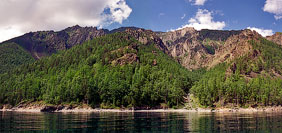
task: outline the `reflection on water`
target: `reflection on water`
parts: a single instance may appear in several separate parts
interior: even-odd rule
[[[269,132],[282,132],[282,113],[247,113],[243,114],[237,113],[151,113],[147,112],[131,113],[63,113],[30,113],[8,112],[0,112],[0,132],[25,131],[91,131],[100,132],[117,131],[150,132],[154,131],[173,132],[217,132],[221,131],[223,132],[242,131],[246,132],[250,131]]]

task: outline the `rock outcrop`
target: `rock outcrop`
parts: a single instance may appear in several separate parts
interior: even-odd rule
[[[123,31],[125,32],[136,39],[137,40],[143,44],[147,45],[151,44],[155,44],[156,47],[161,50],[168,54],[168,50],[167,48],[160,37],[159,36],[158,37],[156,33],[151,30],[146,30],[141,28],[137,29],[133,28],[134,29],[130,28],[128,28]]]
[[[282,46],[282,33],[280,32],[276,32],[274,35],[266,37],[267,39],[268,40],[278,44],[278,45]]]

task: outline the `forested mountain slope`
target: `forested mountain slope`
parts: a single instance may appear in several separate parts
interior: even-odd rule
[[[223,63],[216,66],[207,72],[199,82],[198,82],[192,87],[191,92],[198,99],[200,104],[206,106],[211,106],[220,107],[225,106],[233,107],[230,104],[238,106],[252,106],[256,107],[257,106],[282,105],[282,48],[278,45],[263,38],[259,38],[258,40],[252,40],[247,43],[252,47],[247,54],[234,59],[227,63]]]
[[[194,82],[199,79],[201,74],[189,71],[176,62],[170,57],[160,50],[160,46],[153,43],[155,39],[151,36],[147,36],[143,31],[126,31],[128,32],[116,33],[97,38],[82,45],[78,45],[68,50],[60,52],[49,57],[42,59],[30,64],[21,66],[13,71],[0,75],[0,100],[1,104],[10,104],[14,105],[23,101],[44,101],[48,103],[57,104],[74,102],[91,104],[94,107],[108,107],[123,106],[128,107],[132,106],[136,107],[149,106],[153,107],[163,105],[172,107],[179,105],[183,102],[183,98],[189,91]],[[144,40],[143,42],[137,41],[134,35],[138,35],[138,39]]]
[[[0,45],[0,73],[3,73],[13,69],[23,64],[28,64],[33,62],[34,60],[34,59],[29,52],[28,52],[20,46],[18,44],[12,43],[5,43]]]

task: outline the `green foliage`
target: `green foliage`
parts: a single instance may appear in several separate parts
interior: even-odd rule
[[[33,57],[26,51],[21,47],[18,45],[14,43],[7,43],[3,44],[0,44],[0,73],[4,73],[9,71],[23,64],[26,64],[30,63],[34,61]]]
[[[62,51],[49,57],[37,61],[31,64],[21,66],[12,72],[0,75],[0,103],[5,103],[16,104],[24,100],[44,101],[48,103],[55,104],[76,102],[81,103],[86,103],[94,107],[110,108],[126,106],[159,106],[161,102],[171,107],[182,104],[183,96],[188,93],[194,81],[197,81],[200,76],[204,71],[200,70],[195,72],[191,72],[187,70],[153,45],[143,45],[125,33],[116,33],[110,35],[104,36],[74,47],[66,51]],[[126,59],[129,54],[138,56],[137,60],[130,62],[126,60],[125,64],[119,64],[118,59]]]
[[[210,45],[205,45],[205,47],[208,53],[211,54],[215,54],[215,50],[214,47],[213,47]]]
[[[196,85],[192,87],[191,91],[199,100],[201,105],[208,106],[214,106],[216,102],[229,103],[233,103],[240,106],[244,106],[246,104],[258,104],[266,106],[269,105],[282,105],[282,80],[279,78],[264,77],[260,76],[259,77],[248,80],[241,76],[237,73],[227,77],[225,75],[224,66],[218,66],[212,70],[207,73]]]
[[[227,40],[227,38],[233,35],[236,35],[241,33],[241,31],[231,31],[233,30],[229,31],[213,30],[204,29],[199,32],[199,37],[202,39],[209,38],[211,40],[219,41],[223,41]]]
[[[202,42],[205,48],[209,54],[215,54],[215,49],[217,49],[219,45],[223,45],[224,43],[224,41],[216,40],[212,40],[209,38],[205,38]]]

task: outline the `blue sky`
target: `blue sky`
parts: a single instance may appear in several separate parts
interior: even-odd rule
[[[131,26],[142,27],[147,29],[151,29],[155,31],[166,31],[179,28],[189,23],[188,21],[195,16],[199,9],[208,10],[211,14],[213,21],[225,22],[224,30],[235,30],[244,29],[248,27],[254,27],[262,29],[269,29],[275,32],[282,31],[282,19],[275,19],[273,13],[267,12],[263,10],[264,6],[267,2],[264,0],[208,0],[202,5],[195,5],[195,1],[183,0],[128,0],[126,1],[130,8],[132,8],[132,12],[128,18],[121,24],[115,23],[105,28],[116,28],[122,26]],[[282,2],[278,3],[280,6],[280,10],[282,10]]]
[[[0,3],[0,42],[30,32],[46,30],[51,30],[58,31],[74,25],[87,26],[96,26],[100,28],[114,29],[123,26],[132,26],[139,27],[156,31],[168,31],[186,27],[193,27],[197,30],[206,29],[229,30],[237,30],[249,28],[257,31],[264,36],[271,35],[278,31],[282,32],[282,0],[35,0],[2,0]]]

